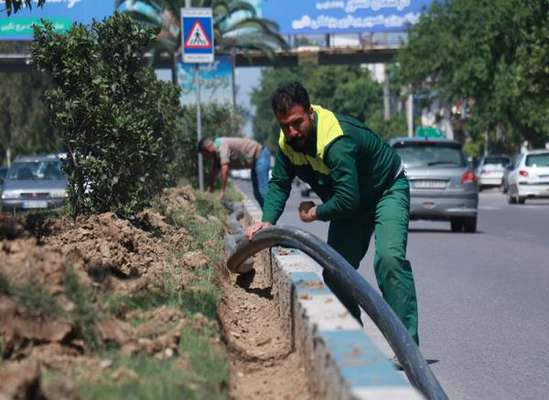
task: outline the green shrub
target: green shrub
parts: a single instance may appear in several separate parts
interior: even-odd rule
[[[56,88],[47,92],[46,97],[54,124],[61,132],[68,155],[65,165],[69,178],[69,210],[72,215],[111,211],[123,217],[130,217],[148,204],[153,195],[172,182],[177,127],[176,118],[181,111],[177,90],[172,84],[158,81],[150,68],[146,67],[142,54],[154,37],[153,33],[134,23],[128,16],[116,13],[102,22],[95,22],[89,26],[76,24],[65,34],[57,34],[50,23],[44,21],[44,27],[35,26],[35,37],[32,53],[34,63],[51,76]]]

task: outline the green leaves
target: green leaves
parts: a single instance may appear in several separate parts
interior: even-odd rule
[[[55,126],[59,129],[68,152],[65,168],[69,176],[69,208],[72,214],[112,211],[120,216],[130,218],[149,203],[153,195],[171,183],[170,175],[175,157],[176,119],[180,112],[178,90],[170,84],[157,81],[152,70],[145,66],[142,52],[150,44],[151,36],[149,32],[132,22],[128,16],[116,13],[113,17],[89,26],[76,25],[64,35],[56,34],[47,22],[43,28],[35,28],[35,40],[32,51],[34,63],[51,75],[56,87],[46,93]]]
[[[32,8],[33,4],[33,0],[5,0],[5,4],[6,10],[8,16],[19,11],[20,9],[25,7]],[[39,0],[35,2],[35,6],[42,7],[45,2],[45,0]]]
[[[466,127],[476,136],[486,132],[506,132],[505,140],[518,142],[527,139],[535,146],[542,145],[549,137],[549,0],[497,0],[489,2],[481,2],[470,0],[455,0],[441,3],[433,3],[430,9],[410,31],[409,43],[398,55],[400,84],[413,84],[416,89],[436,90],[443,99],[452,102],[458,99],[467,100],[471,113]]]

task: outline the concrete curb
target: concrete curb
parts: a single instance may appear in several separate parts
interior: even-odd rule
[[[393,365],[360,325],[347,311],[337,298],[323,282],[322,269],[314,260],[298,250],[275,248],[263,255],[269,258],[265,264],[271,267],[268,273],[272,279],[273,293],[278,301],[280,315],[286,320],[295,351],[299,352],[307,362],[306,368],[310,371],[317,398],[327,399],[402,400],[412,400],[424,398]],[[244,206],[247,223],[252,223],[261,219],[261,211],[256,203],[248,198],[242,193],[245,198]]]

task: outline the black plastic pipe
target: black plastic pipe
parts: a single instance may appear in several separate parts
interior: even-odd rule
[[[227,263],[229,270],[239,273],[241,265],[250,257],[264,249],[276,246],[280,246],[298,249],[306,253],[324,268],[328,270],[339,282],[346,286],[356,302],[364,309],[383,334],[399,360],[410,382],[429,400],[444,400],[449,399],[440,384],[430,369],[415,343],[400,320],[391,308],[384,300],[350,264],[336,251],[317,237],[303,230],[289,226],[279,225],[261,229],[250,241],[243,236],[230,253]]]

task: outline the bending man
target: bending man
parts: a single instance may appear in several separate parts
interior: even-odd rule
[[[296,82],[277,88],[272,97],[272,108],[281,128],[279,144],[272,176],[263,209],[262,221],[248,227],[247,234],[250,239],[259,230],[276,223],[282,213],[291,190],[292,181],[296,175],[309,184],[324,203],[318,206],[309,201],[300,203],[299,216],[302,221],[309,222],[317,220],[330,221],[328,244],[335,248],[356,270],[366,253],[372,233],[375,233],[375,257],[374,266],[378,284],[385,299],[402,321],[413,338],[418,344],[418,320],[415,287],[410,263],[406,258],[407,235],[409,218],[409,187],[402,163],[397,153],[363,124],[352,118],[335,114],[319,106],[310,104],[308,93],[300,83]],[[360,310],[358,304],[348,295],[349,288],[339,286],[325,270],[323,279],[356,319],[360,320]]]
[[[220,201],[224,199],[229,172],[230,169],[251,169],[251,177],[254,196],[261,207],[263,207],[264,196],[267,191],[268,187],[270,164],[270,152],[268,148],[251,139],[235,137],[220,137],[213,140],[206,138],[202,138],[198,144],[198,149],[204,156],[212,159],[212,168],[210,173],[209,186],[209,191],[213,192],[214,188],[214,184],[218,174],[221,172],[221,187],[219,197]]]

